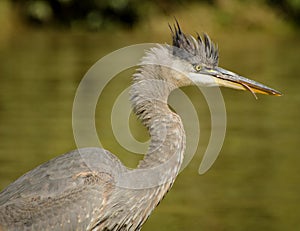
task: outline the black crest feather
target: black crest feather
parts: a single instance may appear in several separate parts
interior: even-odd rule
[[[204,33],[203,38],[197,33],[197,39],[190,35],[187,35],[183,33],[177,20],[175,19],[176,23],[174,24],[173,28],[169,25],[172,34],[173,46],[173,54],[190,62],[194,64],[204,64],[208,66],[212,66],[213,67],[218,65],[218,61],[219,57],[218,47],[212,42],[208,35]]]

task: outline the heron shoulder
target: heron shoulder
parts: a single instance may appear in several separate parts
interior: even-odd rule
[[[96,179],[105,181],[114,180],[117,174],[128,169],[124,166],[123,166],[119,159],[108,151],[100,148],[84,148],[80,149],[74,150],[57,157],[44,163],[32,170],[28,172],[11,184],[4,190],[0,194],[0,206],[4,204],[16,201],[19,199],[24,198],[28,199],[37,197],[41,199],[45,198],[56,197],[74,189],[83,186],[88,183],[92,183],[91,179]]]

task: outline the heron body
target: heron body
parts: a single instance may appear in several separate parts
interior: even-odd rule
[[[108,151],[100,148],[86,148],[75,150],[53,159],[37,167],[19,178],[0,193],[0,230],[128,230],[140,230],[145,221],[173,184],[178,173],[182,162],[185,148],[185,134],[180,117],[169,109],[167,102],[170,92],[179,87],[196,84],[203,86],[227,86],[251,91],[253,93],[262,93],[276,95],[281,94],[270,88],[227,71],[218,67],[218,50],[206,34],[203,39],[199,36],[195,38],[182,33],[178,24],[172,29],[173,39],[173,46],[159,45],[147,52],[141,61],[140,67],[134,75],[130,94],[133,110],[147,128],[151,136],[151,140],[147,153],[136,169],[128,169],[121,163],[119,159]],[[144,185],[147,187],[135,187]]]

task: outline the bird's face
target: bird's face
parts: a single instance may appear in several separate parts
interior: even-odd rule
[[[248,79],[237,74],[219,67],[206,67],[199,64],[194,67],[194,71],[189,72],[187,76],[193,82],[197,85],[202,86],[208,87],[213,86],[219,86],[232,88],[242,90],[247,90],[251,92],[256,98],[256,93],[280,96],[281,94],[280,92],[264,85],[255,81]]]
[[[203,38],[198,35],[197,38],[189,35],[185,35],[181,30],[178,23],[172,28],[170,27],[173,39],[173,55],[175,60],[175,66],[179,67],[185,74],[191,83],[201,86],[209,87],[214,86],[220,86],[249,91],[256,97],[256,93],[280,96],[281,93],[273,89],[255,81],[248,79],[237,74],[219,67],[218,64],[219,55],[217,46],[213,44],[208,35],[204,34]]]

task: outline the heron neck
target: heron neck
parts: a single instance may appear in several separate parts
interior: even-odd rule
[[[170,110],[167,103],[168,97],[172,90],[178,87],[177,86],[161,79],[153,78],[144,78],[148,75],[145,73],[138,73],[134,80],[131,91],[131,99],[134,111],[141,120],[143,124],[147,127],[151,137],[151,141],[147,152],[143,160],[140,161],[138,168],[147,168],[156,167],[162,165],[166,166],[165,173],[167,177],[172,178],[173,181],[177,175],[182,162],[184,149],[185,149],[185,134],[181,120],[179,116]],[[144,77],[143,78],[139,78],[138,74]]]

